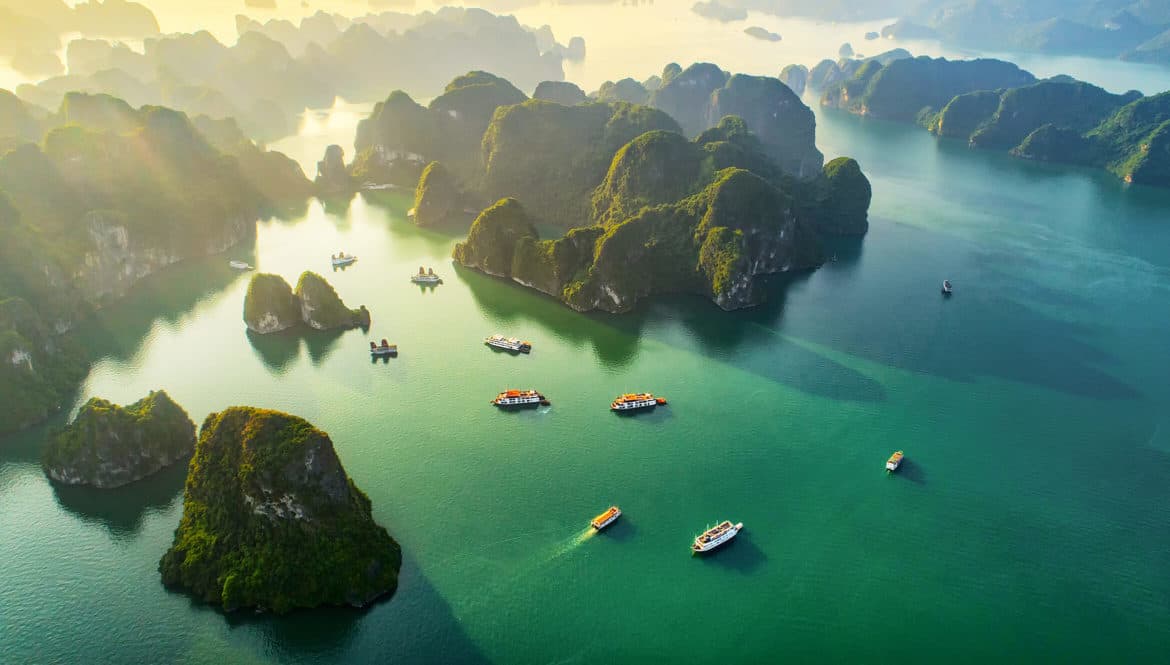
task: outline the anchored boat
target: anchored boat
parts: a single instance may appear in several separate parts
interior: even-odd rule
[[[534,390],[521,390],[511,389],[500,393],[490,402],[494,405],[501,408],[512,408],[542,406],[547,406],[551,404],[543,395]]]
[[[398,348],[396,344],[389,344],[386,339],[382,339],[380,345],[372,341],[370,343],[370,354],[377,357],[386,356],[397,356]]]
[[[496,334],[485,339],[485,344],[491,347],[518,353],[529,353],[531,350],[531,343],[527,341],[523,341],[516,338],[506,338],[502,335]]]
[[[437,284],[442,281],[440,277],[433,272],[433,269],[429,268],[424,269],[420,265],[418,273],[411,276],[411,281],[418,284]]]
[[[230,260],[229,265],[232,269],[244,271],[254,270],[253,266],[245,262],[236,260]]]
[[[343,251],[338,254],[331,256],[331,262],[334,267],[348,266],[356,261],[358,257],[351,255],[346,255]]]
[[[612,506],[601,514],[595,517],[591,522],[592,529],[599,531],[607,527],[619,518],[622,514],[620,509],[616,506]]]
[[[736,536],[743,527],[743,523],[734,524],[726,520],[713,527],[709,528],[695,538],[692,548],[693,553],[704,553],[715,549],[728,542]]]
[[[897,470],[902,462],[904,457],[904,451],[896,451],[888,458],[886,465],[887,472],[892,472]]]
[[[943,280],[942,284],[941,291],[943,295],[951,295],[953,291],[952,284],[947,280]]]
[[[611,404],[611,410],[615,412],[630,412],[654,408],[658,406],[667,404],[667,400],[662,397],[656,397],[650,393],[637,393],[633,394],[624,394],[615,399]]]

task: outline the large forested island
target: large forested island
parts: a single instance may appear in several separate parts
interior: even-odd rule
[[[941,136],[964,140],[972,147],[1002,150],[1022,158],[1104,168],[1130,183],[1170,187],[1170,92],[1147,97],[1136,91],[1116,95],[1096,86],[1064,76],[1041,80],[1011,63],[990,59],[962,61],[920,57],[888,61],[843,62],[828,82],[818,81],[822,104],[871,117],[918,124]]]
[[[0,432],[39,422],[59,407],[85,372],[85,357],[64,334],[96,308],[121,296],[138,281],[181,260],[221,252],[254,234],[256,218],[305,199],[313,189],[298,165],[280,153],[268,152],[248,140],[231,120],[193,119],[166,107],[135,107],[108,95],[68,94],[56,112],[44,111],[0,90],[0,358]]]
[[[183,515],[172,545],[158,564],[163,582],[228,610],[251,607],[282,613],[298,608],[332,605],[364,606],[396,590],[401,550],[384,528],[373,522],[370,499],[348,478],[328,435],[303,419],[284,413],[247,407],[234,407],[209,415],[203,424],[186,480]]]
[[[124,407],[99,398],[92,398],[83,405],[74,421],[51,437],[45,446],[42,461],[46,474],[54,480],[66,484],[81,484],[104,488],[118,487],[141,479],[191,455],[195,445],[195,425],[185,411],[162,390],[152,392],[141,400]]]
[[[540,290],[579,310],[627,311],[646,295],[678,292],[704,294],[726,310],[757,304],[763,296],[757,276],[816,267],[822,260],[821,233],[864,234],[871,186],[855,161],[842,157],[826,166],[815,144],[815,120],[810,109],[777,78],[733,75],[701,62],[685,69],[669,64],[649,89],[631,79],[622,84],[639,103],[613,100],[611,83],[589,96],[564,86],[541,85],[545,99],[530,99],[508,81],[485,72],[471,72],[452,81],[443,94],[424,107],[397,90],[358,126],[351,182],[405,185],[417,181],[414,216],[421,225],[468,224],[465,209],[482,210],[453,256],[464,265]],[[537,229],[554,229],[564,237],[542,241]]]

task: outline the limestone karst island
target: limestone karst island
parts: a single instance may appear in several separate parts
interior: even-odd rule
[[[0,663],[400,664],[655,663],[1159,663],[1170,641],[1170,382],[1170,307],[1170,3],[1164,0],[540,1],[463,0],[0,0],[0,572]]]

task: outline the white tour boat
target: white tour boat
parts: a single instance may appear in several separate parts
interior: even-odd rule
[[[358,257],[351,255],[346,255],[343,251],[337,255],[331,256],[331,262],[334,267],[348,266],[356,261]]]
[[[490,402],[495,406],[503,408],[528,407],[531,406],[548,406],[550,403],[543,395],[534,390],[521,390],[511,389],[500,393]]]
[[[411,281],[417,284],[421,284],[425,285],[430,284],[437,284],[442,282],[441,278],[433,272],[433,269],[429,268],[424,269],[420,265],[418,273],[411,276]]]
[[[229,266],[233,269],[243,271],[254,270],[253,266],[245,262],[236,260],[229,260]]]
[[[902,462],[904,457],[904,451],[895,451],[886,462],[886,468],[889,473],[897,470]]]
[[[692,548],[693,553],[702,553],[711,551],[733,539],[743,527],[743,523],[734,524],[726,520],[713,527],[708,529],[695,538]]]
[[[502,335],[496,334],[485,339],[485,344],[491,347],[514,352],[527,353],[531,352],[531,343],[514,338],[506,338]]]
[[[650,393],[636,393],[634,394],[624,394],[614,400],[611,404],[611,410],[615,412],[629,412],[652,408],[667,404],[667,400],[662,397],[656,397]]]
[[[386,339],[382,339],[380,345],[372,341],[370,343],[370,351],[371,355],[376,357],[385,356],[397,356],[398,348],[396,344],[389,344]]]
[[[951,283],[947,280],[943,280],[941,290],[944,295],[949,295],[953,293],[953,288]]]

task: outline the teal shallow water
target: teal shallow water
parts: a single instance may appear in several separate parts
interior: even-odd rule
[[[402,544],[407,558],[398,595],[366,612],[320,611],[280,618],[224,615],[161,588],[155,567],[181,514],[182,470],[107,493],[52,488],[35,465],[42,431],[0,440],[0,662],[696,662],[769,662],[781,658],[872,662],[962,660],[1152,661],[1170,642],[1170,482],[1167,295],[1170,288],[1170,192],[1123,187],[1106,175],[1033,165],[936,141],[923,131],[822,113],[817,135],[826,155],[856,155],[874,183],[873,226],[865,240],[837,245],[838,260],[811,274],[776,278],[763,308],[725,314],[699,298],[668,298],[623,317],[575,314],[547,297],[450,265],[454,233],[419,231],[405,221],[403,197],[356,198],[344,211],[311,206],[302,218],[261,222],[255,248],[231,254],[292,280],[305,268],[324,272],[347,302],[372,309],[372,330],[251,340],[240,319],[246,277],[226,269],[227,255],[166,272],[86,329],[99,360],[81,392],[125,402],[163,386],[197,418],[231,404],[253,404],[296,412],[329,432],[349,473],[372,498],[376,517]],[[693,559],[686,550],[694,532],[723,517],[747,524],[742,536],[711,558]],[[619,418],[606,412],[610,398],[627,390],[650,390],[670,397],[671,405],[645,417]],[[506,415],[488,407],[487,399],[506,387],[537,387],[554,401],[548,409]],[[533,340],[531,357],[491,353],[479,340],[495,331]],[[587,537],[587,520],[614,502],[626,515],[605,534]],[[399,359],[371,364],[366,344],[383,336],[401,345]],[[419,264],[436,266],[446,283],[426,291],[406,281]],[[342,248],[361,257],[356,267],[329,274],[326,256]],[[882,463],[895,448],[908,452],[903,472],[887,477]],[[943,301],[937,287],[944,276],[955,281],[956,296]]]

